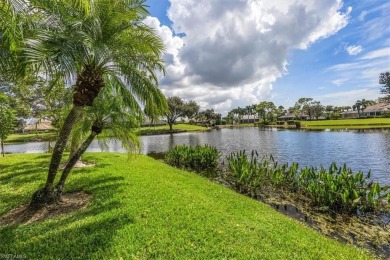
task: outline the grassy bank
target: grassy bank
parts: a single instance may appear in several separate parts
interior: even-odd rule
[[[11,135],[7,138],[5,143],[31,142],[46,141],[55,141],[57,136],[57,132],[43,132],[41,133],[14,134]],[[139,135],[149,135],[158,134],[169,133],[169,124],[164,126],[150,127],[143,127],[139,129]],[[209,128],[201,126],[186,124],[177,124],[173,126],[173,132],[188,132],[203,131],[207,131]]]
[[[86,160],[96,162],[97,166],[75,170],[71,176],[67,187],[69,191],[84,190],[92,194],[92,202],[87,209],[33,224],[17,225],[0,228],[1,239],[0,253],[24,255],[28,258],[39,259],[70,259],[74,258],[91,259],[142,259],[151,258],[208,259],[212,258],[261,259],[364,259],[371,258],[361,250],[330,239],[276,212],[266,205],[238,194],[222,186],[191,173],[176,169],[145,156],[137,156],[128,161],[126,155],[118,154],[99,153],[86,155]],[[20,204],[28,202],[31,193],[43,183],[49,159],[48,155],[8,155],[0,160],[0,216]]]
[[[184,124],[175,124],[174,123],[172,132],[190,132],[203,131],[207,131],[209,128],[201,126],[196,125]],[[146,135],[159,134],[168,133],[169,131],[169,125],[163,125],[165,126],[147,127],[143,127],[139,130],[139,134],[142,135]]]
[[[301,127],[308,129],[365,129],[386,128],[390,128],[390,118],[369,118],[367,119],[350,119],[330,120],[308,121],[301,121]]]
[[[55,132],[43,132],[39,133],[33,133],[15,134],[9,135],[5,142],[6,143],[28,142],[48,141],[55,141],[57,136],[57,133]]]

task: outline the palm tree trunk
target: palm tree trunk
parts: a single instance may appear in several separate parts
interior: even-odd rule
[[[1,140],[1,151],[3,158],[5,156],[4,147],[4,143],[2,139]]]
[[[30,206],[35,208],[39,208],[47,204],[53,203],[59,200],[60,196],[52,187],[59,167],[60,162],[72,129],[80,114],[84,106],[74,106],[71,110],[65,120],[56,142],[53,152],[50,164],[46,183],[44,188],[37,191],[33,194]]]
[[[92,131],[90,135],[88,137],[81,145],[77,151],[75,152],[66,165],[63,171],[60,179],[56,187],[57,192],[61,194],[66,180],[70,172],[81,157],[90,145],[94,139],[98,134],[98,132]]]
[[[53,150],[53,154],[50,162],[48,176],[45,187],[47,189],[51,189],[53,185],[55,177],[59,167],[61,159],[70,135],[72,130],[73,126],[77,120],[83,108],[82,106],[74,106],[70,112],[65,120],[57,141],[55,146]]]

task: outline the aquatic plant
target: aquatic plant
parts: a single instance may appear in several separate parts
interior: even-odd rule
[[[220,158],[221,154],[216,148],[211,146],[207,145],[202,146],[198,145],[194,147],[183,145],[179,146],[177,145],[170,151],[166,153],[165,157],[165,161],[169,164],[176,167],[183,168],[201,173],[208,176],[215,175],[216,171],[212,171],[217,168],[218,164],[218,159]]]
[[[387,186],[382,186],[377,182],[373,182],[370,178],[371,172],[365,175],[360,171],[355,173],[349,168],[345,164],[341,167],[337,167],[336,163],[332,163],[328,169],[324,168],[306,167],[299,170],[298,163],[286,164],[278,165],[272,156],[264,156],[260,158],[257,151],[252,151],[250,157],[243,151],[234,152],[227,156],[228,170],[227,178],[239,192],[253,196],[257,192],[263,188],[270,186],[277,188],[287,189],[293,192],[298,192],[310,199],[314,205],[337,212],[343,212],[372,211],[379,208],[386,200],[390,203],[390,194],[387,192],[390,188]]]

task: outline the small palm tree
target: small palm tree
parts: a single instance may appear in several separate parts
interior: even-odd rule
[[[18,48],[17,63],[22,71],[32,71],[42,74],[47,78],[75,82],[73,100],[73,106],[66,118],[60,131],[52,156],[45,186],[33,195],[31,205],[37,207],[54,202],[59,198],[53,186],[64,150],[74,125],[85,107],[92,106],[102,89],[107,88],[111,91],[122,95],[125,103],[133,103],[137,101],[142,103],[153,102],[160,108],[167,108],[166,100],[159,90],[156,72],[164,70],[162,57],[164,46],[153,30],[141,22],[147,13],[144,6],[145,0],[66,0],[60,1],[54,0],[40,1],[32,0],[23,3],[23,8],[17,12],[24,14],[26,24],[22,26],[35,33],[23,41],[24,45]],[[1,31],[5,23],[1,22]]]
[[[142,110],[138,103],[125,103],[122,96],[115,95],[108,91],[104,91],[95,101],[93,106],[88,108],[84,113],[85,120],[76,125],[74,132],[77,136],[83,136],[85,137],[78,149],[74,152],[64,168],[60,179],[56,186],[56,188],[58,195],[62,194],[66,179],[76,163],[81,157],[90,145],[97,135],[102,134],[106,137],[98,140],[102,146],[106,146],[106,142],[113,139],[121,141],[122,145],[128,152],[137,151],[139,144],[138,137],[134,130],[140,128],[140,123],[145,118]],[[157,114],[162,113],[161,109],[154,112]]]

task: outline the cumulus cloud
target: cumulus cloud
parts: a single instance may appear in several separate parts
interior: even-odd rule
[[[362,46],[358,45],[359,46],[353,45],[349,45],[351,46],[347,46],[345,49],[348,54],[353,56],[358,54],[362,52],[363,50]]]
[[[331,36],[347,25],[351,8],[347,8],[343,14],[340,10],[342,6],[342,0],[318,0],[314,1],[298,0],[294,1],[286,0],[263,1],[257,0],[231,0],[227,1],[211,0],[170,0],[171,5],[168,11],[168,16],[173,24],[173,31],[165,26],[161,26],[156,18],[147,18],[146,23],[154,27],[167,45],[168,76],[161,81],[161,87],[167,96],[178,95],[186,99],[193,99],[201,104],[215,109],[223,113],[236,106],[251,104],[269,98],[273,82],[287,72],[288,56],[292,49],[305,49],[318,40]],[[181,38],[175,35],[183,33],[185,36]]]

